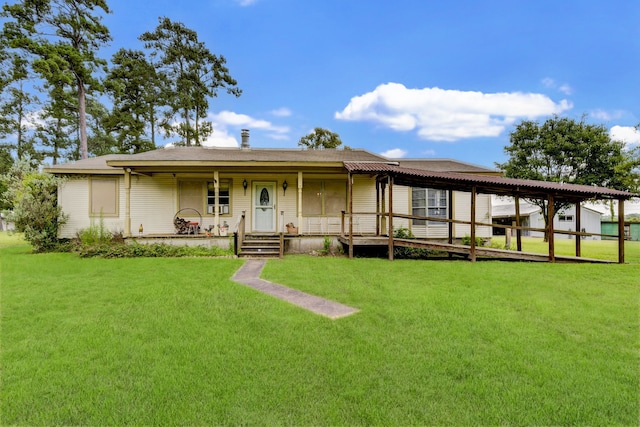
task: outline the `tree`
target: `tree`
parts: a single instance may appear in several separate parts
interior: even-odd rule
[[[88,157],[85,100],[87,91],[99,89],[100,85],[93,75],[97,68],[105,67],[107,62],[95,56],[100,47],[111,40],[108,28],[101,23],[101,17],[93,13],[99,9],[106,13],[111,13],[105,0],[21,0],[12,5],[4,4],[1,16],[12,19],[4,23],[3,36],[9,42],[9,46],[31,56],[33,66],[46,81],[59,81],[65,74],[72,81],[76,91],[80,139],[80,152],[83,159]]]
[[[66,222],[66,217],[57,203],[57,189],[61,179],[34,169],[28,162],[23,160],[14,164],[9,171],[2,179],[7,188],[4,194],[5,200],[14,208],[10,218],[15,224],[17,231],[23,232],[26,240],[32,245],[35,252],[42,252],[55,248],[58,241],[58,228]]]
[[[586,185],[595,185],[622,190],[631,190],[630,184],[634,181],[633,175],[634,161],[630,153],[624,150],[624,142],[612,141],[605,126],[585,123],[583,117],[579,122],[572,119],[555,116],[541,124],[534,121],[522,121],[510,135],[510,145],[504,148],[509,160],[495,165],[505,172],[506,177]],[[552,219],[548,215],[548,201],[540,199],[527,200],[540,208],[547,226]],[[565,202],[554,202],[554,215],[570,205]]]
[[[225,88],[228,93],[237,97],[241,95],[241,90],[237,88],[237,82],[229,74],[224,57],[212,54],[198,38],[196,32],[187,28],[181,23],[175,23],[166,17],[159,19],[159,24],[155,31],[143,33],[140,37],[146,49],[151,49],[151,56],[159,73],[163,74],[168,85],[164,89],[164,98],[168,107],[167,114],[161,125],[168,136],[176,134],[182,137],[187,146],[198,145],[212,132],[211,122],[200,121],[207,116],[208,98],[217,96],[219,88]],[[177,115],[182,121],[176,125],[172,122]]]
[[[335,149],[342,145],[342,142],[338,134],[322,128],[316,127],[312,132],[305,136],[301,137],[297,145],[306,149]],[[345,150],[349,148],[345,146]]]
[[[157,111],[161,102],[162,88],[166,83],[156,71],[155,67],[146,59],[144,52],[135,50],[120,49],[112,58],[113,65],[105,81],[105,87],[113,100],[113,108],[105,123],[106,127],[118,135],[117,140],[120,152],[127,153],[137,153],[155,148],[155,132]],[[151,140],[145,137],[148,127],[151,131]]]
[[[29,119],[33,117],[31,107],[37,102],[37,98],[24,89],[25,82],[29,79],[28,62],[14,53],[6,56],[3,71],[5,84],[3,85],[4,93],[0,101],[0,135],[4,136],[13,135],[16,143],[5,143],[4,146],[15,150],[18,159],[36,155],[33,145],[33,140],[30,136],[29,128],[32,127]]]

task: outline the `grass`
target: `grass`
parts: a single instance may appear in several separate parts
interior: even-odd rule
[[[360,308],[359,314],[332,321],[229,281],[242,261],[234,259],[82,259],[69,254],[31,254],[29,247],[0,233],[1,362],[0,425],[545,425],[636,425],[640,412],[638,400],[640,265],[590,265],[447,261],[397,261],[292,256],[268,262],[262,277]]]
[[[587,258],[603,259],[617,262],[618,258],[618,240],[583,240],[581,243],[581,256]],[[539,238],[522,238],[522,248],[524,252],[548,253],[548,243]],[[575,256],[575,240],[569,239],[559,239],[557,237],[554,241],[555,255]],[[625,241],[625,263],[636,264],[640,264],[640,242],[634,241]],[[515,248],[515,237],[512,241],[512,247]]]

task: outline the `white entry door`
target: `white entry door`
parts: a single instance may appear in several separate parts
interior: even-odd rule
[[[276,232],[276,211],[275,190],[276,186],[274,182],[255,182],[253,186],[253,193],[254,217],[253,231],[258,232]]]

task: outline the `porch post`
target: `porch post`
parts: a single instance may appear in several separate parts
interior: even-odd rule
[[[394,258],[394,247],[393,224],[393,178],[390,174],[388,178],[389,188],[389,216],[388,225],[389,229],[388,252],[389,252],[388,257],[391,262]]]
[[[448,223],[448,242],[449,244],[453,244],[453,227],[454,225],[452,221],[453,219],[453,190],[449,188],[448,193],[448,219],[450,220]],[[449,253],[450,257],[453,253]]]
[[[517,251],[520,252],[522,251],[522,231],[520,228],[521,224],[520,217],[520,201],[519,196],[515,196],[515,208],[516,230],[516,241]]]
[[[214,170],[214,226],[219,225],[219,183],[219,172]],[[203,223],[199,225],[203,228]],[[218,233],[220,233],[220,229],[218,227]]]
[[[470,236],[471,238],[470,261],[475,262],[476,260],[476,201],[477,191],[476,186],[473,185],[471,195],[471,225]]]
[[[127,237],[131,237],[131,213],[130,208],[131,204],[130,202],[131,176],[131,168],[125,168],[124,182],[125,192],[125,211],[124,234]]]
[[[297,186],[297,210],[296,214],[298,223],[299,230],[306,231],[308,230],[303,230],[302,225],[302,202],[303,180],[303,174],[300,170],[298,173]]]
[[[376,177],[376,236],[380,236],[381,228],[381,216],[378,214],[381,212],[380,197],[380,182],[377,176]]]
[[[624,199],[618,199],[618,262],[622,265],[624,262],[625,249],[624,246],[625,241],[624,230],[624,223],[625,219],[624,210]]]
[[[576,224],[576,232],[579,233],[581,232],[581,204],[578,200],[575,205],[575,210],[576,210],[575,214]],[[576,241],[575,242],[575,253],[576,257],[581,257],[581,242],[582,236],[576,234],[575,237]]]
[[[352,259],[354,254],[353,245],[353,176],[349,171],[348,176],[348,182],[349,204],[349,258]]]
[[[550,262],[555,262],[555,253],[554,230],[554,218],[555,214],[554,209],[554,197],[551,193],[548,196],[548,224],[547,231],[548,235],[549,259]]]
[[[386,199],[385,195],[386,185],[383,181],[381,184],[381,207],[380,212],[385,214],[386,210]],[[380,219],[381,224],[380,225],[380,235],[384,235],[386,231],[387,216],[382,215]]]

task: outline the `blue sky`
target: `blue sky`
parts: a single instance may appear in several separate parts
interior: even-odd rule
[[[505,160],[503,149],[515,124],[524,119],[542,120],[556,114],[605,125],[616,139],[624,139],[630,146],[640,143],[640,134],[632,128],[640,122],[640,2],[627,0],[436,1],[424,0],[110,0],[111,14],[104,18],[114,40],[101,54],[108,58],[120,47],[143,49],[138,35],[155,29],[161,15],[192,28],[212,52],[226,57],[229,70],[244,93],[239,99],[223,93],[210,102],[210,115],[215,131],[208,145],[239,146],[241,128],[251,129],[251,147],[296,148],[298,140],[317,126],[337,132],[346,145],[393,157],[416,158],[451,158],[490,167]]]

